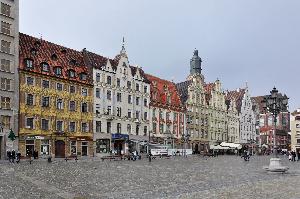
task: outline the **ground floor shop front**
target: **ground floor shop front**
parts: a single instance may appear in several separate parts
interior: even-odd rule
[[[102,134],[94,135],[95,151],[95,155],[98,156],[103,156],[112,154],[119,155],[127,155],[135,151],[136,151],[140,154],[141,153],[146,153],[147,151],[147,147],[148,137],[146,136],[135,135],[121,134],[108,134],[100,133]]]
[[[44,158],[51,156],[52,157],[61,158],[73,156],[93,156],[93,142],[91,138],[87,137],[76,137],[46,136],[21,136],[19,140],[19,150],[22,156],[36,156]]]

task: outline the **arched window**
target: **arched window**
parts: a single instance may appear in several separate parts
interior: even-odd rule
[[[58,58],[59,57],[55,54],[54,53],[51,57],[52,60],[56,61]]]
[[[42,71],[47,72],[49,72],[49,64],[45,62],[43,62],[42,61],[41,66]]]
[[[54,71],[57,76],[61,76],[62,74],[62,68],[60,67],[55,67]]]
[[[33,64],[33,60],[31,59],[25,59],[24,62],[26,68],[33,69],[34,68]]]

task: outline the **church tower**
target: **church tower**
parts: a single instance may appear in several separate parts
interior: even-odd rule
[[[199,74],[201,74],[202,69],[201,68],[201,64],[202,60],[201,59],[198,55],[198,50],[195,49],[194,52],[194,54],[191,60],[190,61],[190,75]]]

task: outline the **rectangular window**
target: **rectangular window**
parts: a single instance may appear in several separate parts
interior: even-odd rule
[[[147,107],[148,106],[148,102],[147,99],[144,99],[144,106]]]
[[[48,97],[42,97],[42,107],[49,107],[50,105],[50,98]]]
[[[139,105],[140,97],[136,97],[136,105]]]
[[[117,133],[119,133],[120,135],[121,131],[121,123],[117,123]]]
[[[11,107],[11,103],[10,105],[11,101],[9,97],[2,97],[1,95],[1,108],[4,109],[10,109]]]
[[[3,3],[1,1],[1,14],[8,16],[12,15],[11,14],[11,6]]]
[[[144,136],[147,136],[147,126],[144,126]]]
[[[110,134],[111,132],[111,122],[107,122],[107,133]]]
[[[26,128],[33,129],[34,127],[34,118],[26,118]]]
[[[111,76],[107,76],[107,84],[110,85],[111,85]]]
[[[12,25],[3,21],[1,21],[1,32],[5,34],[10,35],[10,27]]]
[[[146,86],[144,86],[144,93],[147,93],[148,89],[148,87]]]
[[[56,130],[59,132],[63,132],[63,121],[56,121]]]
[[[108,139],[97,139],[96,142],[96,153],[109,153],[110,151],[110,140]]]
[[[129,118],[133,117],[131,116],[132,114],[131,110],[128,110],[128,118]]]
[[[164,125],[163,124],[159,124],[159,132],[162,134],[164,131]]]
[[[85,113],[86,112],[88,112],[88,108],[87,103],[82,103],[81,106],[81,111]]]
[[[76,128],[76,123],[74,122],[69,122],[69,132],[75,132]]]
[[[132,96],[130,95],[128,95],[128,103],[131,104],[132,104]]]
[[[139,113],[141,112],[137,111],[136,110],[135,118],[138,119],[139,119]]]
[[[111,115],[111,106],[108,106],[107,109],[107,114],[110,115]]]
[[[141,90],[138,88],[140,88],[138,83],[136,83],[136,91],[137,91]]]
[[[58,88],[55,88],[59,91],[62,91],[63,89],[63,84],[59,83],[57,83],[56,86]]]
[[[34,85],[34,78],[32,77],[26,77],[26,84],[29,85]]]
[[[56,102],[57,106],[57,109],[62,110],[63,108],[63,100],[61,99],[57,99],[57,104]]]
[[[121,107],[117,107],[117,116],[120,117],[121,117]]]
[[[101,121],[96,121],[96,131],[97,133],[101,133]]]
[[[127,133],[130,134],[131,134],[131,125],[129,124],[127,124]]]
[[[6,90],[9,91],[11,88],[11,80],[6,78],[1,78],[1,88],[2,90]]]
[[[148,118],[148,113],[146,112],[144,112],[144,120],[147,120]]]
[[[77,142],[75,141],[71,141],[70,144],[70,152],[72,156],[76,156],[77,154]]]
[[[117,93],[117,102],[121,102],[121,93]]]
[[[11,42],[5,41],[6,40],[1,40],[1,51],[6,53],[10,53],[10,48]]]
[[[6,116],[2,115],[0,117],[0,126],[2,126],[2,128],[6,129],[10,129],[11,128],[10,121],[11,117],[10,116]],[[3,129],[2,130],[3,132]]]
[[[75,111],[76,107],[76,105],[75,101],[70,101],[69,104],[69,110],[71,111]]]
[[[81,127],[81,131],[84,132],[88,132],[88,123],[82,123]]]
[[[153,128],[152,126],[153,130],[153,133],[156,133],[157,131],[157,124],[155,123],[153,123]]]
[[[107,92],[107,100],[111,100],[111,91],[109,89]]]
[[[121,79],[117,78],[117,87],[120,87],[120,80]]]
[[[100,89],[98,88],[96,88],[96,98],[100,98]]]
[[[70,86],[69,89],[70,89],[70,93],[75,93],[75,86]]]
[[[45,119],[42,119],[42,123],[41,121],[42,125],[40,126],[42,126],[42,130],[49,130],[49,120]]]
[[[2,59],[1,60],[1,69],[0,67],[1,70],[6,72],[10,72],[10,60]]]
[[[27,94],[26,97],[26,105],[32,106],[34,103],[34,96],[31,94]]]
[[[300,144],[300,139],[297,139],[297,144]]]
[[[50,88],[50,84],[48,80],[42,80],[42,87],[45,88]]]
[[[130,89],[131,89],[131,82],[129,81],[127,81],[127,88]]]
[[[100,73],[96,73],[96,82],[100,82]]]
[[[87,88],[82,88],[82,96],[87,96],[88,94]]]

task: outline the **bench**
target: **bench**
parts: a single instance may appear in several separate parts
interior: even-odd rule
[[[122,156],[116,155],[108,155],[110,156],[105,156],[101,157],[101,158],[102,161],[107,160],[111,160],[109,161],[114,160],[121,160],[124,158]]]

